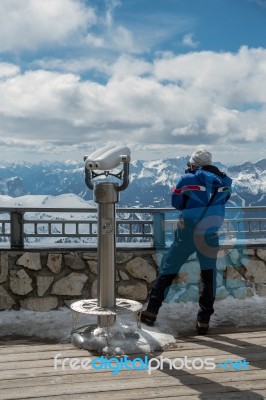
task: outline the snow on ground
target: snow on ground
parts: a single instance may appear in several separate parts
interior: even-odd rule
[[[22,336],[70,342],[71,338],[72,320],[71,310],[66,307],[60,309],[47,312],[35,312],[22,309],[18,311],[0,311],[0,337],[9,336]],[[149,327],[143,324],[139,342],[137,343],[138,347],[147,350],[147,343],[149,351],[163,347],[175,342],[175,338],[182,332],[194,330],[197,311],[198,307],[196,303],[190,302],[185,303],[164,303],[160,310],[155,327]],[[232,326],[239,327],[255,327],[259,325],[266,325],[266,298],[255,296],[251,298],[240,300],[229,297],[226,299],[215,302],[215,312],[212,317],[210,327]],[[97,322],[97,317],[93,316],[82,315],[78,322],[78,326],[94,324]],[[135,321],[133,315],[127,314],[118,316],[117,323],[122,326],[124,322],[132,325]]]

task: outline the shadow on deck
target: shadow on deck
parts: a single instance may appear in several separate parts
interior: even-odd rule
[[[254,400],[266,398],[266,326],[258,326],[251,328],[212,328],[208,336],[196,336],[191,332],[185,332],[177,339],[175,344],[162,352],[148,355],[148,359],[154,358],[165,359],[162,370],[158,369],[150,371],[123,368],[120,372],[115,374],[109,369],[94,370],[89,364],[86,369],[71,369],[68,362],[77,358],[76,368],[82,360],[96,358],[86,351],[75,348],[72,344],[26,338],[10,337],[2,338],[0,342],[0,399],[31,399],[46,400],[50,399],[61,400],[83,399],[106,400],[111,398],[115,400],[156,399],[179,399],[184,400],[207,399],[235,399]],[[201,367],[199,358],[203,360],[207,358],[214,358],[215,368],[209,370],[204,367],[200,369],[192,368],[190,362],[194,361],[197,368]],[[59,367],[55,370],[54,363],[54,357],[59,353]],[[129,361],[139,356],[142,360],[146,356],[136,354],[130,357]],[[189,362],[187,367],[180,368],[186,357]],[[65,357],[70,359],[62,369],[62,361]],[[246,360],[246,365],[239,363],[234,363],[238,360]],[[157,363],[154,359],[150,365],[155,368]],[[225,361],[232,360],[233,364]]]

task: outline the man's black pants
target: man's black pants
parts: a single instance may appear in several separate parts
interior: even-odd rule
[[[162,264],[159,275],[153,285],[151,292],[147,310],[153,313],[157,314],[162,303],[166,297],[173,280],[176,276],[184,263],[186,262],[190,255],[196,252],[199,260],[201,272],[201,293],[199,299],[199,309],[197,317],[197,321],[209,322],[210,318],[214,311],[213,306],[215,300],[216,288],[216,263],[219,246],[218,233],[208,233],[210,234],[197,233],[194,229],[186,228],[181,231],[177,231],[175,235],[175,239],[170,248]]]

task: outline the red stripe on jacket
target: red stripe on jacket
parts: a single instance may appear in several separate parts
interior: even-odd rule
[[[206,191],[206,188],[204,186],[194,185],[190,185],[186,186],[183,186],[183,187],[179,189],[175,188],[173,189],[173,193],[178,195],[182,194],[182,192],[191,190],[194,191]]]

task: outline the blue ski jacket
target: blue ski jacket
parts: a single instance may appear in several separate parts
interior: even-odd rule
[[[223,223],[225,212],[225,205],[231,194],[232,179],[222,172],[217,167],[211,166],[199,168],[181,176],[172,192],[172,206],[178,210],[182,211],[180,217],[195,226],[200,221],[198,228],[202,231],[211,233],[212,232],[217,232]],[[215,196],[210,206],[206,209],[207,206],[211,197],[215,191]],[[201,219],[202,214],[206,210],[203,218]]]

